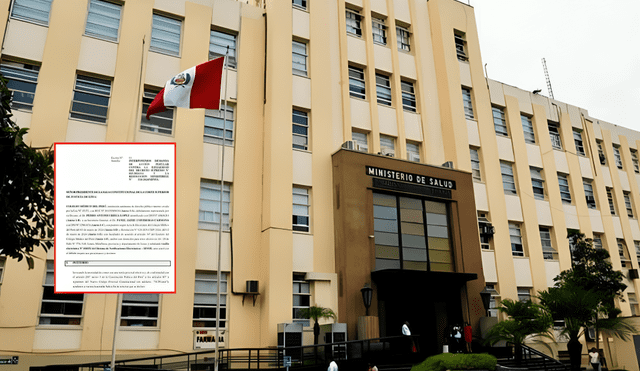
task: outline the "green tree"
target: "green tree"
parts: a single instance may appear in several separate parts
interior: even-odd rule
[[[0,241],[0,255],[5,255],[21,261],[25,257],[30,269],[33,268],[33,254],[34,248],[41,247],[46,251],[53,246],[53,154],[50,148],[42,149],[35,149],[26,144],[23,139],[28,129],[19,127],[11,119],[11,92],[7,87],[6,79],[0,77]]]
[[[320,327],[318,321],[320,319],[328,319],[330,318],[335,320],[337,317],[335,313],[329,308],[326,308],[315,305],[307,308],[300,309],[300,315],[304,318],[313,319],[314,323],[314,345],[318,345],[318,339],[320,331]]]

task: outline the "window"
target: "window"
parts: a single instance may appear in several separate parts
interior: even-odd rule
[[[15,0],[13,6],[11,16],[13,18],[19,19],[44,25],[48,25],[50,9],[52,0]]]
[[[416,112],[416,100],[414,86],[413,82],[401,81],[402,99],[403,108],[405,111]]]
[[[594,248],[598,249],[602,249],[603,247],[601,236],[601,235],[594,234],[592,241],[592,244]]]
[[[389,77],[384,75],[376,74],[376,85],[377,103],[380,104],[390,106],[392,105],[392,99],[391,92],[390,81]]]
[[[294,322],[299,322],[303,324],[303,326],[310,326],[310,320],[303,317],[300,312],[301,309],[308,308],[310,307],[310,301],[311,297],[310,288],[310,282],[305,280],[305,275],[303,274],[293,273],[293,317]]]
[[[478,215],[478,222],[480,238],[481,249],[486,250],[492,250],[491,243],[492,235],[487,232],[487,228],[492,224],[486,217],[487,214],[479,212]]]
[[[640,263],[640,241],[634,241],[634,245],[636,254],[636,258]]]
[[[236,37],[235,35],[219,31],[211,30],[210,36],[209,55],[209,60],[211,60],[220,57],[225,56],[228,48],[229,55],[227,62],[228,67],[232,68],[236,68]]]
[[[159,310],[159,294],[123,294],[121,312],[121,319],[120,326],[151,327],[157,327]]]
[[[522,242],[522,237],[520,228],[519,224],[514,223],[510,222],[509,224],[510,242],[511,240],[512,254],[514,256],[524,256],[524,250]]]
[[[617,239],[617,242],[619,254],[621,262],[621,266],[624,268],[629,267],[631,267],[630,259],[628,253],[625,242],[621,239]]]
[[[596,204],[591,180],[585,179],[583,179],[583,184],[586,201],[588,208],[592,209],[596,209]]]
[[[307,0],[293,0],[292,2],[294,6],[295,6],[304,10],[308,9],[307,8]]]
[[[457,57],[459,61],[466,61],[469,59],[468,58],[466,50],[466,44],[465,33],[464,33],[460,31],[454,30],[454,39]]]
[[[226,130],[225,145],[232,146],[234,142],[233,136],[234,124],[234,107],[232,106],[221,105],[219,110],[205,110],[204,133],[204,143],[222,144],[224,132],[223,125],[226,126]],[[226,113],[226,120],[224,116]]]
[[[535,142],[535,137],[532,122],[530,117],[521,114],[521,120],[524,134],[525,142],[534,144]]]
[[[400,26],[396,26],[397,42],[398,50],[403,51],[409,52],[410,50],[410,33],[407,28]]]
[[[462,93],[464,109],[465,117],[472,120],[474,119],[474,114],[472,102],[471,97],[471,92],[469,88],[463,87],[462,88]]]
[[[500,161],[501,168],[502,180],[505,194],[517,194],[515,185],[515,181],[512,167],[511,163]]]
[[[217,306],[217,291],[220,286],[220,328],[226,328],[226,324],[227,310],[226,306],[227,302],[227,273],[223,272],[220,273],[220,283],[217,278],[217,272],[209,271],[196,271],[195,276],[194,301],[193,310],[193,318],[192,327],[216,328],[218,324],[216,316]]]
[[[347,33],[353,35],[358,36],[362,36],[361,21],[361,15],[356,11],[350,9],[346,9],[346,23]]]
[[[302,42],[292,41],[292,50],[293,74],[303,76],[307,76],[307,44]]]
[[[546,227],[539,227],[541,243],[542,246],[543,256],[545,260],[552,260],[557,259],[557,251],[553,248],[551,238],[550,229]]]
[[[634,170],[636,173],[640,173],[640,167],[638,158],[638,154],[636,150],[631,149],[630,152]]]
[[[472,176],[474,181],[482,181],[482,179],[480,167],[480,161],[479,157],[478,150],[473,148],[470,148],[470,156],[471,160]]]
[[[182,21],[157,14],[153,14],[153,22],[150,45],[150,51],[158,52],[174,56],[179,56],[180,52],[180,47],[181,29]]]
[[[0,256],[0,284],[2,284],[4,271],[6,263],[6,257],[2,256]]]
[[[158,93],[158,91],[149,90],[145,89],[143,97],[143,102],[141,124],[141,130],[151,131],[152,132],[171,135],[172,131],[173,118],[175,109],[167,107],[165,111],[152,115],[148,120],[146,117],[146,113],[150,104]]]
[[[307,112],[302,111],[293,109],[292,120],[292,130],[293,136],[292,141],[294,149],[307,150],[309,149],[308,142],[308,137],[309,125],[308,116]]]
[[[504,136],[508,136],[508,134],[504,109],[499,107],[492,107],[494,127],[496,134]]]
[[[616,165],[618,169],[623,169],[623,165],[622,163],[620,151],[619,147],[614,145],[613,148],[614,156]]]
[[[449,236],[448,209],[446,203],[436,202],[425,200],[418,198],[406,197],[373,192],[373,201],[375,256],[375,270],[397,269],[427,271],[433,271],[454,272],[452,246]]]
[[[358,146],[359,151],[366,152],[368,152],[368,138],[366,133],[356,132],[352,132],[352,140],[356,142]]]
[[[573,136],[577,154],[584,156],[586,155],[583,144],[582,133],[582,132],[575,129],[573,129]]]
[[[486,290],[490,292],[491,293],[489,309],[488,311],[489,313],[489,317],[497,317],[499,312],[498,307],[498,302],[500,294],[497,291],[495,287],[497,285],[494,283],[490,283],[492,284],[487,283],[486,286]]]
[[[122,7],[121,5],[101,0],[91,0],[89,7],[85,31],[85,35],[92,36],[111,41],[117,41]]]
[[[551,143],[553,148],[556,149],[562,150],[562,143],[559,131],[559,123],[551,121],[548,121],[548,128],[550,136]]]
[[[53,260],[47,260],[45,278],[43,285],[42,303],[40,312],[39,325],[80,325],[83,312],[84,294],[54,294],[54,264]]]
[[[395,139],[392,137],[384,135],[380,135],[380,141],[381,153],[382,155],[395,156]]]
[[[607,197],[609,205],[611,215],[616,215],[615,206],[613,198],[612,189],[610,188],[606,188]]]
[[[625,209],[626,207],[628,217],[633,218],[634,216],[632,204],[630,198],[630,194],[629,192],[625,192],[623,193],[625,204]]]
[[[349,86],[350,96],[362,99],[366,99],[366,90],[365,86],[364,73],[363,69],[355,67],[349,66]]]
[[[570,189],[567,177],[568,176],[558,173],[558,179],[561,198],[562,202],[565,203],[571,203],[571,196]]]
[[[518,287],[517,290],[518,300],[522,302],[529,301],[531,300],[531,289],[529,288]]]
[[[544,184],[544,180],[542,176],[542,169],[537,168],[533,167],[530,167],[530,171],[534,198],[540,200],[544,200],[545,198]]]
[[[598,149],[599,158],[601,165],[606,165],[606,157],[604,153],[603,146],[601,141],[597,141],[597,145]]]
[[[406,145],[407,156],[407,160],[411,161],[420,162],[420,153],[419,149],[420,145],[417,143],[407,142]]]
[[[628,293],[628,299],[630,306],[631,312],[633,316],[636,316],[640,314],[640,306],[637,299],[636,294],[637,293]]]
[[[387,28],[385,24],[385,20],[384,19],[372,16],[372,26],[373,42],[378,44],[385,45],[387,44]]]
[[[310,221],[309,212],[310,205],[309,200],[309,193],[308,189],[293,186],[293,212],[292,229],[295,231],[309,232]]]
[[[0,72],[7,80],[7,86],[12,92],[12,98],[11,107],[15,109],[28,111],[32,110],[35,91],[36,89],[40,66],[8,61],[3,61],[0,65]]]
[[[111,85],[111,81],[103,79],[81,75],[77,75],[76,80],[70,114],[70,118],[102,123],[106,123],[110,97]]]
[[[199,229],[214,230],[218,230],[220,221],[220,190],[221,182],[212,180],[201,179],[200,188],[199,217]],[[225,181],[222,202],[222,231],[229,231],[230,194],[230,184]]]

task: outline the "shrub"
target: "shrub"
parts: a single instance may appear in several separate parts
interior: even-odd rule
[[[464,354],[444,353],[435,356],[431,356],[421,363],[413,366],[411,371],[435,371],[458,370],[480,369],[491,370],[495,370],[497,362],[496,358],[494,356],[487,354]]]

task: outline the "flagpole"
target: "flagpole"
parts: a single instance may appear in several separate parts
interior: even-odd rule
[[[221,173],[219,208],[220,214],[218,228],[218,245],[217,268],[217,274],[216,305],[216,322],[215,345],[214,370],[218,371],[219,351],[219,338],[220,316],[220,308],[221,304],[220,300],[221,282],[221,253],[222,233],[223,211],[224,185],[224,173],[226,138],[226,112],[228,76],[228,66],[227,62],[229,53],[229,45],[227,47],[224,63],[225,75],[224,98],[224,106],[222,107],[223,117],[223,134],[222,143],[221,166],[220,175]]]

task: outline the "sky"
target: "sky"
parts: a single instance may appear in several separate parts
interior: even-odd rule
[[[483,64],[486,64],[487,75],[491,79],[526,90],[542,89],[541,95],[549,96],[541,59],[545,58],[555,100],[586,109],[591,117],[635,130],[640,132],[640,115],[635,114],[636,109],[640,110],[640,0],[460,0],[474,7]]]

